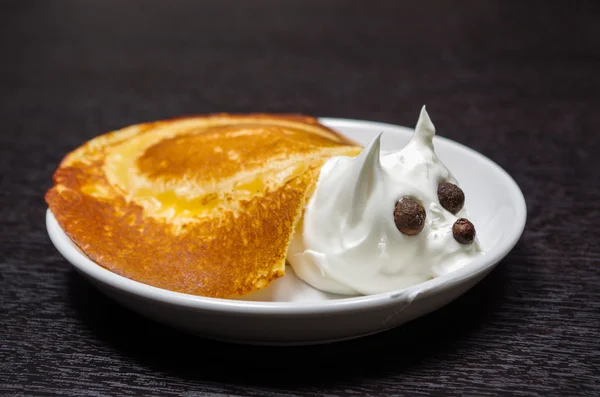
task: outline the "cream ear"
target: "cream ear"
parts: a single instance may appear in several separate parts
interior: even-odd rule
[[[421,110],[420,115],[415,128],[415,132],[411,140],[417,140],[427,144],[431,144],[436,131],[435,127],[428,114],[424,105]]]
[[[372,185],[377,179],[376,173],[381,172],[380,154],[381,146],[381,139],[382,133],[381,133],[371,141],[363,150],[360,155],[356,157],[353,167],[357,172],[349,172],[351,176],[347,182],[355,187],[354,193],[349,197],[343,198],[351,200],[350,206],[345,208],[351,208],[356,209],[348,216],[349,227],[361,221],[362,213],[361,209],[365,208],[367,201],[372,190]]]

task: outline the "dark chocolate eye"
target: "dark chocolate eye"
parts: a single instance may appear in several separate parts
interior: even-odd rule
[[[470,221],[464,218],[459,218],[454,224],[452,230],[454,239],[461,244],[472,244],[475,238],[476,232],[474,226]]]
[[[422,205],[414,199],[409,197],[404,197],[396,203],[394,211],[394,220],[397,227],[400,232],[406,235],[412,236],[418,234],[423,228],[425,223],[426,213]]]
[[[443,182],[438,185],[437,193],[439,201],[441,206],[453,214],[458,213],[463,207],[465,199],[465,195],[461,188],[460,188],[454,184],[447,182]]]

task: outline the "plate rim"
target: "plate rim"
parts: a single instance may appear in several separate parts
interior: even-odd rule
[[[466,266],[451,273],[399,290],[364,296],[344,298],[332,300],[301,302],[277,302],[249,301],[199,296],[172,291],[142,283],[117,274],[95,263],[79,250],[58,224],[49,208],[46,212],[46,228],[52,243],[62,256],[78,270],[97,281],[115,288],[150,300],[201,311],[213,311],[239,314],[290,315],[306,314],[310,315],[337,312],[368,310],[372,308],[398,304],[424,298],[430,294],[442,292],[482,273],[489,271],[512,250],[522,236],[526,224],[527,212],[524,195],[515,180],[499,165],[481,153],[462,144],[437,134],[434,139],[453,146],[487,164],[504,179],[508,193],[516,205],[516,217],[506,239],[491,251],[473,261]],[[342,118],[320,117],[319,122],[332,129],[347,127],[372,129],[377,128],[393,129],[405,134],[413,135],[414,129],[399,125],[374,121]]]

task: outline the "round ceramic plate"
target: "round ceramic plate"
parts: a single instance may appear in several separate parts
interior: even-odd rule
[[[326,294],[312,288],[297,278],[289,266],[284,277],[275,281],[268,287],[242,300],[208,298],[178,293],[146,285],[115,274],[94,263],[76,247],[58,225],[52,213],[48,210],[46,219],[49,236],[58,250],[76,269],[105,294],[129,308],[159,322],[209,338],[243,343],[285,345],[322,343],[350,339],[384,331],[431,312],[452,301],[485,277],[512,249],[522,234],[526,219],[526,208],[523,195],[516,183],[504,170],[484,156],[464,146],[436,135],[434,143],[438,156],[460,182],[465,194],[471,220],[477,225],[478,237],[485,254],[460,270],[405,289],[380,294],[350,298]],[[342,119],[322,118],[321,123],[364,145],[382,131],[382,151],[401,149],[410,140],[413,129],[382,123]]]

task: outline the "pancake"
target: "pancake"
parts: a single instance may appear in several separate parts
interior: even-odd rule
[[[319,124],[317,120],[309,116],[256,114],[242,115],[218,114],[183,118],[134,125],[96,137],[67,155],[53,175],[54,186],[45,194],[46,202],[61,227],[81,251],[99,265],[115,273],[146,284],[178,292],[211,297],[238,297],[265,287],[273,280],[284,275],[286,252],[295,227],[318,178],[319,169],[328,158],[337,155],[357,155],[361,148],[336,132]]]

